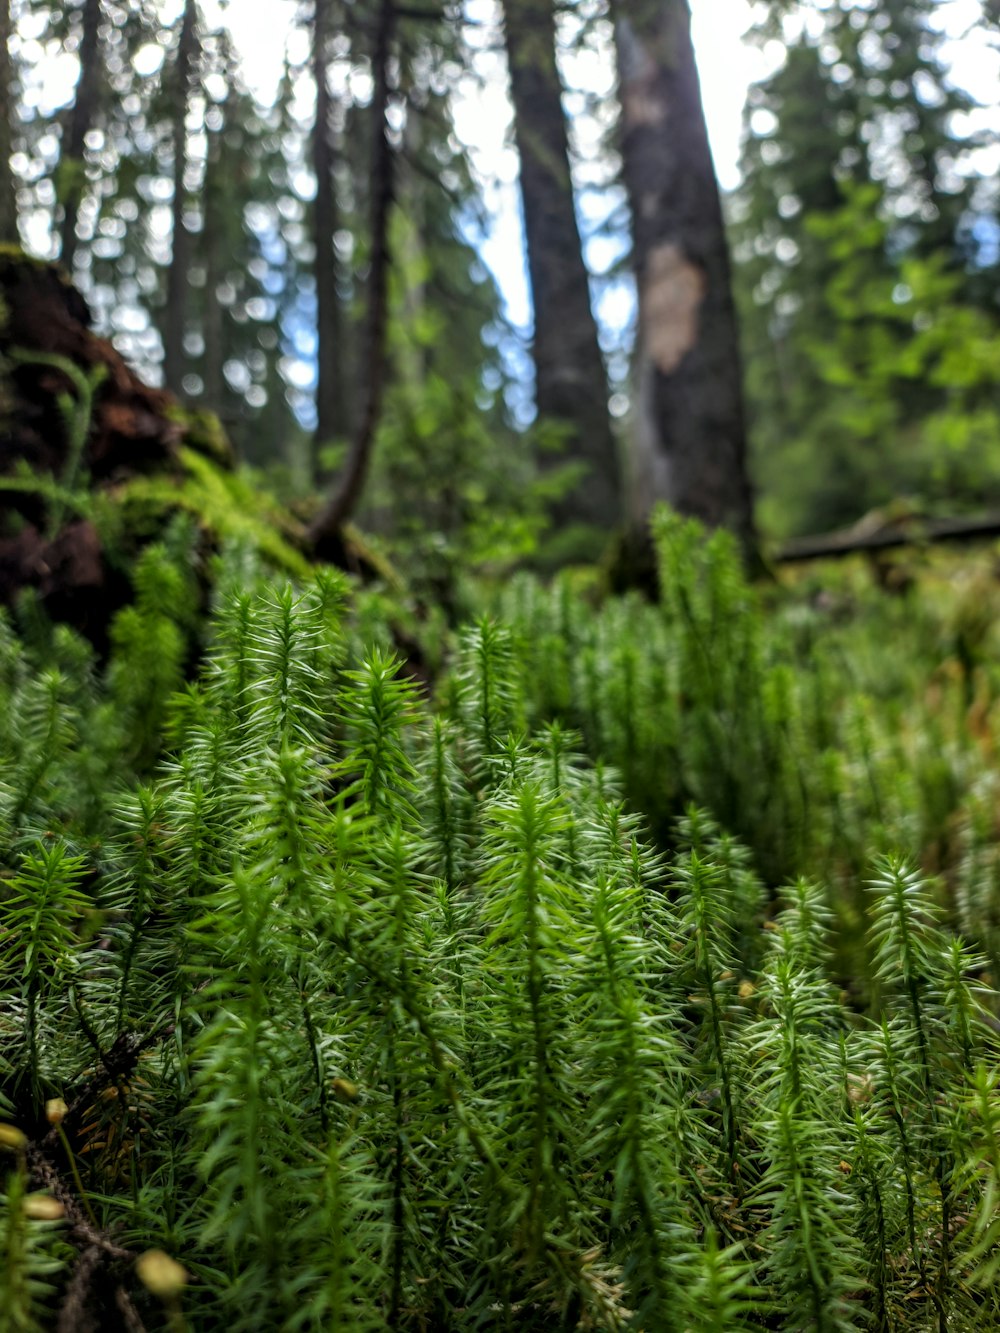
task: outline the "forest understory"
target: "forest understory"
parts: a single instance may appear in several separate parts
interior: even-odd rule
[[[994,0],[502,0],[424,7],[396,1],[0,0],[0,1333],[1000,1333],[1000,10]],[[740,143],[720,159],[719,115],[743,97]],[[710,57],[743,27],[723,77]]]
[[[325,568],[286,584],[246,535],[213,542],[181,511],[133,568],[134,599],[111,620],[106,659],[24,593],[3,626],[0,672],[2,861],[0,1063],[6,1163],[0,1303],[9,1329],[982,1329],[1000,1327],[996,1301],[1000,1120],[996,1075],[1000,949],[995,562],[990,554],[906,553],[887,565],[821,565],[757,588],[747,584],[734,540],[663,512],[656,522],[662,598],[598,597],[592,582],[569,573],[548,584],[527,573],[487,596],[483,615],[443,636],[402,595]],[[396,650],[402,632],[424,643],[420,681]]]

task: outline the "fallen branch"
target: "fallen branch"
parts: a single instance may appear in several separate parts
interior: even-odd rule
[[[846,531],[794,539],[784,544],[772,557],[775,563],[792,563],[820,559],[841,558],[858,552],[873,552],[906,546],[953,541],[960,542],[1000,537],[1000,513],[995,512],[984,516],[952,519],[930,519],[908,518],[896,524],[888,523],[873,530],[850,529]]]

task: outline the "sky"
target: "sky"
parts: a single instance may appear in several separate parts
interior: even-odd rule
[[[767,72],[777,53],[760,53],[743,40],[752,20],[752,0],[692,0],[693,28],[706,114],[717,172],[722,188],[731,189],[738,183],[738,159],[742,112],[749,82]],[[260,23],[261,0],[231,0],[227,18],[244,58],[249,84],[267,97],[279,78],[285,40],[293,24],[297,0],[267,0],[268,24]],[[968,33],[980,14],[980,0],[939,0],[940,27],[956,37],[953,53],[960,68],[961,82],[983,101],[997,100],[997,89],[1000,85],[1000,55],[983,34]],[[461,109],[471,135],[476,129],[486,147],[495,143],[498,127],[502,137],[507,117],[502,83],[499,88],[484,88],[481,101]],[[495,8],[491,0],[469,0],[467,10],[486,17]],[[179,7],[179,0],[167,0],[163,7],[166,22]],[[218,0],[206,0],[204,7],[210,22],[219,9]]]
[[[744,40],[752,19],[753,0],[692,0],[693,30],[704,103],[717,174],[722,187],[729,190],[739,184],[738,161],[743,109],[749,82],[766,74],[780,59],[780,49],[762,52]],[[478,55],[481,76],[477,85],[465,80],[456,104],[460,136],[469,143],[488,189],[492,183],[516,187],[517,161],[508,141],[510,113],[505,90],[503,62],[498,52]],[[244,60],[247,82],[265,101],[272,97],[281,72],[287,40],[293,28],[298,0],[229,0],[225,16]],[[980,101],[997,104],[1000,85],[1000,51],[982,34],[974,31],[982,0],[939,0],[939,26],[954,36],[953,52],[956,76]],[[52,62],[45,79],[49,102],[57,105],[69,99],[76,74],[75,58],[68,56]],[[466,12],[485,25],[484,32],[496,40],[497,0],[466,0]],[[576,76],[599,83],[611,76],[607,63],[591,57],[589,65],[581,64]],[[182,0],[162,0],[163,23],[170,24],[179,16]],[[213,26],[223,13],[219,0],[202,0],[206,19]],[[159,48],[151,45],[144,54],[151,74],[163,58]],[[991,122],[988,111],[982,117],[984,125]],[[1000,132],[995,113],[991,124]],[[994,170],[1000,170],[1000,149]]]

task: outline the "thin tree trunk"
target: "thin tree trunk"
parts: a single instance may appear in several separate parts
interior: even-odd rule
[[[184,179],[187,156],[186,121],[190,98],[192,78],[198,52],[196,0],[185,0],[175,62],[172,120],[173,162],[172,239],[171,263],[168,270],[164,336],[164,383],[176,393],[181,394],[185,362],[184,340],[189,301],[190,284],[191,239],[184,223],[186,195]]]
[[[561,85],[555,58],[555,18],[551,0],[504,0],[505,28],[525,227],[528,266],[534,305],[533,359],[536,373],[536,403],[539,417],[563,424],[569,435],[565,459],[584,463],[586,473],[558,507],[559,521],[591,524],[607,532],[620,521],[620,478],[616,446],[608,413],[607,386],[574,206],[567,128],[561,102]]]
[[[209,409],[219,414],[223,411],[225,393],[223,373],[224,351],[224,326],[223,309],[218,297],[218,289],[225,272],[220,266],[220,250],[225,233],[222,210],[226,207],[225,182],[222,172],[222,142],[230,111],[229,98],[224,106],[224,119],[220,128],[209,130],[203,196],[204,215],[202,237],[205,272],[204,305],[202,319],[204,343],[203,365],[204,397]]]
[[[101,0],[85,0],[82,15],[82,33],[79,51],[80,71],[73,107],[70,114],[60,166],[64,181],[63,216],[61,226],[61,262],[72,273],[77,243],[76,226],[85,186],[85,137],[95,122],[101,81],[101,68],[99,58],[99,35],[102,18]]]
[[[624,168],[634,227],[634,261],[639,291],[639,330],[635,361],[636,394],[629,501],[630,529],[644,536],[652,505],[661,500],[711,526],[727,526],[737,535],[748,558],[755,559],[756,546],[751,493],[746,467],[746,435],[739,345],[721,203],[709,145],[692,42],[688,0],[617,0],[614,11],[619,70]]]
[[[315,0],[313,36],[313,70],[316,89],[316,118],[313,137],[313,164],[317,190],[314,211],[315,279],[316,286],[318,347],[317,420],[314,442],[314,476],[320,474],[319,453],[321,447],[349,434],[349,419],[343,312],[339,291],[337,258],[333,239],[340,227],[340,212],[337,199],[336,156],[333,143],[332,106],[328,82],[328,42],[333,26],[333,0]]]
[[[309,528],[308,539],[319,555],[327,544],[335,543],[338,531],[355,509],[363,491],[381,411],[386,368],[386,340],[388,319],[389,219],[393,196],[393,150],[389,139],[386,118],[389,96],[389,60],[395,25],[394,0],[381,0],[375,48],[372,57],[374,88],[371,105],[372,134],[371,199],[371,251],[366,334],[364,342],[366,370],[365,400],[342,474],[332,494]]]
[[[15,105],[14,86],[14,71],[9,49],[11,30],[10,0],[0,0],[0,242],[12,244],[18,241],[16,185],[10,162],[13,149],[13,117]]]

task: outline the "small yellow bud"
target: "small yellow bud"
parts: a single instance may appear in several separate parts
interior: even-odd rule
[[[748,980],[744,980],[740,984],[738,991],[739,998],[743,1000],[747,1000],[753,997],[756,989],[753,983]]]
[[[352,1081],[345,1078],[337,1077],[331,1081],[331,1088],[335,1097],[341,1102],[352,1103],[358,1099],[359,1093],[359,1086]]]
[[[27,1136],[14,1125],[0,1123],[0,1148],[12,1151],[22,1151],[27,1145]]]
[[[871,1100],[874,1092],[874,1082],[869,1074],[859,1075],[850,1072],[847,1076],[847,1093],[849,1101],[855,1105],[861,1105]]]
[[[179,1296],[188,1282],[189,1274],[183,1266],[160,1249],[150,1249],[139,1256],[135,1265],[138,1276],[147,1289],[154,1295],[166,1300]]]
[[[65,1209],[63,1204],[51,1196],[43,1193],[34,1193],[26,1196],[23,1201],[23,1212],[28,1219],[39,1221],[57,1221],[65,1217]]]
[[[53,1126],[59,1126],[68,1113],[69,1109],[67,1103],[61,1098],[54,1098],[46,1101],[45,1108],[46,1121]]]

